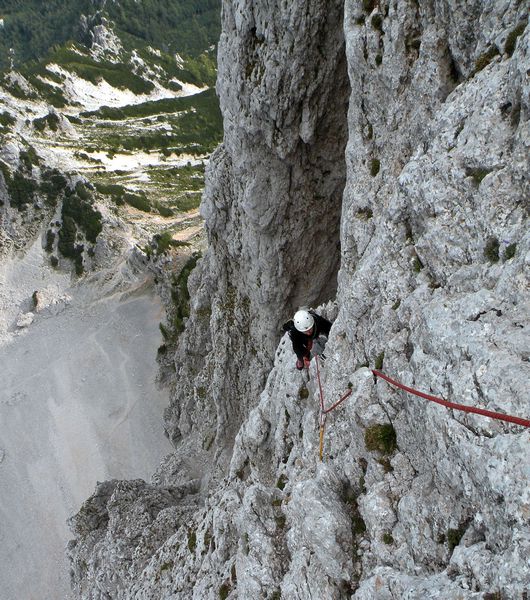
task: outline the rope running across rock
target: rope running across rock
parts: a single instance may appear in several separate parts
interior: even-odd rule
[[[442,405],[449,408],[465,412],[477,414],[498,420],[512,423],[526,427],[530,427],[530,420],[519,417],[504,414],[496,412],[451,402],[423,392],[416,390],[393,379],[378,370],[372,369],[373,375],[386,381],[390,384],[411,394]],[[319,420],[320,432],[319,457],[321,462],[323,458],[324,434],[327,415],[336,408],[352,394],[351,388],[336,402],[326,409],[325,405],[324,398],[320,376],[320,372],[318,356],[315,356],[316,370],[319,389],[320,401],[320,411]]]

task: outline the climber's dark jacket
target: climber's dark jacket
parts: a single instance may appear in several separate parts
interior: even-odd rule
[[[328,337],[332,323],[326,319],[318,315],[312,311],[308,311],[314,318],[313,331],[311,335],[307,335],[299,331],[295,328],[293,320],[286,322],[283,326],[283,330],[289,333],[292,342],[293,350],[297,356],[297,357],[301,362],[305,358],[310,359],[310,352],[313,342],[318,336],[322,334]]]

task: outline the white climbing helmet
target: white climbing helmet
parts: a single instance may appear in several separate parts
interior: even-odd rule
[[[300,310],[295,313],[293,318],[294,324],[296,329],[301,332],[305,332],[309,330],[313,327],[314,323],[314,319],[312,315],[306,310]]]

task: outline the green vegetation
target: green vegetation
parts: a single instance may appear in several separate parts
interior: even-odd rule
[[[25,176],[20,169],[11,174],[9,167],[4,162],[0,161],[0,171],[2,172],[10,199],[10,205],[23,212],[29,204],[33,204],[34,199],[34,195],[37,190],[37,185],[33,179]]]
[[[231,586],[227,583],[223,583],[219,589],[219,599],[222,600],[226,600],[231,590]]]
[[[366,525],[360,513],[357,499],[357,495],[351,487],[345,489],[343,498],[346,505],[349,506],[351,513],[351,524],[352,534],[355,536],[364,534],[366,531]]]
[[[451,552],[459,545],[460,541],[464,534],[467,528],[465,524],[461,524],[458,528],[454,529],[450,528],[447,532],[447,536],[446,536],[448,547]]]
[[[28,146],[25,150],[21,151],[19,157],[28,172],[31,172],[33,165],[37,165],[40,164],[40,160],[35,150],[32,146]]]
[[[9,112],[5,111],[4,111],[0,113],[0,126],[5,129],[9,129],[11,126],[15,124],[16,120]]]
[[[371,24],[373,28],[381,32],[382,32],[382,27],[383,19],[381,15],[379,14],[374,14],[371,20]]]
[[[518,246],[514,243],[512,243],[507,246],[505,250],[503,260],[506,261],[514,257],[516,252],[516,247]]]
[[[489,65],[493,59],[500,53],[496,46],[491,46],[486,52],[479,56],[475,63],[475,69],[473,75],[477,74],[479,72]]]
[[[371,159],[370,164],[370,174],[374,177],[379,173],[380,167],[380,163],[379,159],[373,158],[375,159]]]
[[[283,491],[288,480],[286,475],[282,473],[279,478],[276,484],[276,487],[281,490]]]
[[[377,0],[362,0],[362,2],[363,10],[367,13],[371,13],[377,4]]]
[[[88,241],[95,243],[98,235],[102,230],[102,216],[100,212],[92,208],[90,201],[81,198],[79,194],[72,194],[65,197],[62,208],[62,216],[71,218],[79,227],[84,233]]]
[[[204,186],[204,164],[193,165],[189,164],[182,167],[158,168],[150,170],[150,178],[155,184],[166,187],[169,191],[165,194],[170,197],[168,204],[180,212],[186,212],[195,209],[199,206]],[[162,216],[166,216],[163,209],[160,204],[155,204]],[[165,211],[173,212],[165,206]]]
[[[59,236],[58,249],[62,255],[73,260],[74,260],[76,273],[77,275],[81,275],[84,269],[83,264],[83,259],[82,254],[85,246],[76,244],[76,237],[77,229],[74,220],[69,216],[64,216],[62,226],[59,232]]]
[[[42,174],[42,181],[40,185],[40,190],[46,197],[46,203],[51,206],[56,206],[58,199],[65,191],[68,185],[66,178],[56,169],[45,169]]]
[[[158,211],[160,215],[167,218],[170,217],[174,216],[174,211],[163,204],[154,201],[153,206]]]
[[[75,190],[68,187],[66,180],[57,170],[45,172],[46,178],[41,185],[41,190],[48,194],[49,203],[53,205],[57,202],[60,195],[64,196],[61,214],[62,218],[62,224],[58,232],[58,250],[64,257],[72,259],[75,264],[76,274],[81,275],[84,269],[83,264],[83,257],[84,245],[77,243],[78,235],[78,229],[82,231],[84,235],[89,242],[95,243],[99,234],[102,230],[102,214],[92,207],[92,197],[89,190],[82,184],[78,183]],[[54,231],[48,230],[46,248],[48,252],[52,250],[55,237]]]
[[[48,229],[46,233],[46,241],[45,250],[50,253],[53,249],[54,242],[56,237],[54,232],[50,229]]]
[[[56,132],[58,129],[58,125],[60,121],[58,116],[54,113],[50,113],[43,117],[35,119],[33,122],[34,128],[41,132],[45,130],[46,125],[52,131]]]
[[[376,451],[384,455],[388,455],[393,453],[397,447],[396,432],[392,424],[377,424],[369,427],[365,430],[365,445],[368,451]]]
[[[392,310],[397,310],[399,307],[401,303],[401,299],[398,299],[392,306]]]
[[[375,62],[378,66],[382,64],[382,55],[378,53],[375,57]]]
[[[507,37],[505,44],[504,51],[507,55],[511,57],[513,55],[518,37],[523,33],[526,27],[527,23],[526,21],[522,21],[517,25],[515,29],[511,31]]]
[[[67,70],[96,85],[99,80],[104,80],[112,86],[118,88],[129,89],[136,94],[150,93],[154,88],[152,83],[131,72],[130,64],[116,63],[104,60],[96,62],[79,44],[67,47],[55,47],[46,58],[47,62],[57,63]],[[31,68],[35,69],[36,65],[31,64]],[[46,71],[46,78],[50,71]],[[28,72],[22,69],[23,74]]]
[[[488,174],[492,172],[492,169],[489,169],[477,167],[478,168],[470,168],[466,169],[466,174],[472,178],[474,183],[479,186],[482,181]]]
[[[130,206],[147,213],[151,213],[151,205],[147,197],[144,192],[139,193],[139,194],[131,192],[125,192],[122,198],[124,202]]]
[[[382,540],[385,544],[389,545],[393,544],[394,540],[392,534],[389,532],[385,532],[382,536]]]
[[[407,50],[408,53],[411,53],[413,51],[418,52],[421,46],[421,37],[418,37],[410,36],[405,39],[405,46]]]
[[[175,76],[180,80],[184,82],[200,86],[205,84],[210,87],[215,85],[217,73],[216,55],[205,52],[196,57],[186,57],[183,61],[181,68]],[[168,82],[169,87],[172,82]]]
[[[67,105],[66,99],[61,89],[41,79],[56,81],[61,84],[62,80],[55,74],[47,70],[44,64],[35,62],[31,62],[23,66],[20,70],[24,77],[29,81],[31,85],[47,103],[57,108],[61,108]],[[33,92],[29,97],[33,97]]]
[[[196,547],[196,541],[197,543],[196,537],[196,533],[194,529],[189,527],[188,532],[188,543],[187,541],[188,548],[192,553],[195,551]]]
[[[372,218],[373,216],[373,212],[371,208],[367,207],[363,207],[363,208],[358,209],[356,215],[359,219],[366,220],[366,221]]]
[[[490,237],[486,243],[484,250],[484,254],[485,258],[489,260],[491,263],[495,263],[499,261],[499,246],[500,248],[499,240],[495,237]]]
[[[220,34],[220,0],[180,0],[176,2],[166,2],[162,0],[122,0],[118,2],[108,2],[98,13],[92,0],[72,0],[66,3],[61,0],[49,0],[45,3],[40,0],[2,0],[2,13],[4,26],[0,40],[0,71],[9,67],[9,49],[13,47],[15,65],[19,66],[30,60],[37,60],[45,56],[53,46],[64,44],[70,40],[85,44],[90,44],[90,33],[85,33],[79,26],[81,14],[88,15],[89,27],[101,24],[104,18],[113,22],[115,30],[127,49],[144,48],[149,45],[166,49],[169,54],[176,52],[188,54],[195,57],[217,42]]]
[[[143,248],[148,257],[154,256],[156,257],[167,252],[170,248],[174,248],[186,246],[190,246],[190,243],[173,239],[173,233],[171,230],[167,230],[159,234],[153,236],[151,244]]]
[[[188,163],[186,166],[165,168],[151,171],[150,177],[160,183],[167,183],[178,184],[179,189],[186,190],[201,191],[204,187],[204,164],[194,165]]]
[[[215,539],[213,536],[211,528],[208,528],[204,534],[203,542],[206,549],[209,549],[210,545],[211,543],[214,549],[215,547]]]
[[[123,205],[125,202],[124,197],[127,192],[126,188],[120,185],[116,184],[104,184],[106,183],[95,182],[94,185],[98,192],[104,195],[111,196],[112,200],[118,205]]]
[[[99,193],[111,197],[114,203],[119,206],[126,204],[141,211],[148,213],[152,212],[153,207],[157,210],[161,216],[168,217],[175,215],[172,209],[156,201],[151,202],[144,191],[138,193],[130,191],[122,185],[109,183],[95,182],[94,186]]]
[[[394,469],[391,464],[390,460],[388,457],[378,458],[377,462],[382,466],[385,473],[389,473],[394,471]]]
[[[498,591],[492,592],[488,592],[483,595],[483,599],[481,600],[504,600],[502,592],[497,590]],[[525,596],[521,597],[524,598]]]
[[[420,272],[424,267],[424,266],[421,260],[418,256],[417,254],[416,254],[413,259],[412,263],[413,271],[416,273],[420,273]]]
[[[196,209],[200,205],[201,197],[201,193],[187,193],[180,196],[178,200],[176,200],[176,207],[179,211],[183,212],[187,212],[191,210]]]
[[[187,284],[189,276],[196,265],[200,257],[200,253],[193,253],[180,272],[178,276],[173,276],[171,294],[173,305],[171,311],[171,325],[172,337],[175,337],[184,330],[184,319],[189,316],[189,302],[190,298]]]
[[[383,350],[375,359],[374,365],[375,369],[380,370],[382,369],[384,360],[385,353]]]
[[[21,99],[33,99],[37,98],[35,94],[30,94],[23,90],[21,86],[17,82],[13,82],[4,77],[1,83],[4,88],[16,98]]]
[[[222,139],[222,118],[217,97],[213,88],[192,96],[160,100],[122,108],[114,108],[104,107],[97,111],[81,113],[83,117],[118,121],[134,118],[144,118],[165,113],[164,121],[172,127],[171,131],[159,130],[155,131],[132,133],[129,129],[118,127],[107,132],[104,138],[107,146],[111,148],[129,150],[142,149],[146,151],[161,149],[170,152],[200,155],[212,153]]]
[[[159,323],[159,328],[164,340],[168,340],[170,336],[170,334],[167,328],[163,323]],[[165,352],[167,349],[168,348],[164,346],[164,350],[161,352],[165,353]]]
[[[300,388],[299,393],[299,397],[300,399],[304,399],[308,398],[309,394],[309,392],[306,386],[304,385]]]
[[[95,111],[90,111],[81,113],[81,117],[91,117],[99,119],[103,119],[122,120],[130,118],[137,118],[148,117],[164,113],[174,113],[188,111],[193,109],[198,110],[206,109],[216,113],[212,106],[212,96],[215,96],[215,91],[210,89],[200,93],[190,96],[171,98],[167,98],[154,101],[148,101],[140,104],[127,106],[119,108],[114,108],[105,106]]]

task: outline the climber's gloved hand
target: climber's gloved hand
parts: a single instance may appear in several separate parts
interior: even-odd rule
[[[304,367],[304,362],[302,360],[298,359],[296,362],[296,366],[297,370],[302,370]]]

